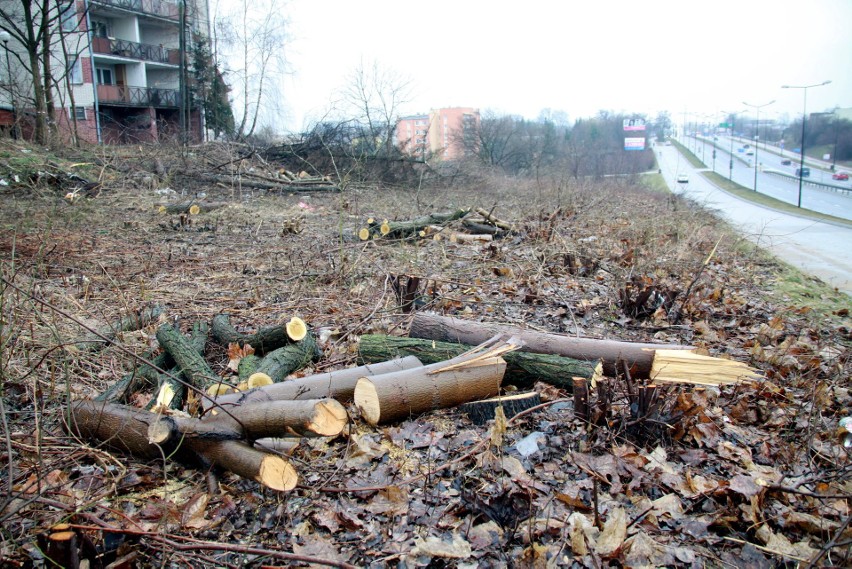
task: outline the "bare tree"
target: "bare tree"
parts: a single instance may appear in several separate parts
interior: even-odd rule
[[[282,16],[284,5],[283,0],[240,0],[233,3],[231,11],[221,11],[217,14],[214,28],[216,36],[215,43],[219,60],[228,62],[226,73],[233,79],[231,87],[236,104],[234,108],[240,116],[236,132],[237,137],[246,138],[252,136],[260,123],[277,111],[277,103],[281,98],[277,92],[278,80],[288,71],[284,47],[287,43],[287,21]]]

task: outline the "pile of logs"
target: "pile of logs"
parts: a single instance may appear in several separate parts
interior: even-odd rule
[[[366,422],[375,425],[402,420],[429,411],[469,404],[468,413],[480,422],[492,417],[495,406],[518,411],[540,401],[535,393],[504,397],[500,391],[508,384],[527,390],[542,381],[575,393],[576,416],[588,418],[588,390],[621,367],[637,379],[717,384],[755,378],[755,371],[742,364],[694,354],[689,346],[634,343],[577,338],[419,313],[413,317],[409,338],[363,335],[358,349],[362,366],[288,380],[287,376],[316,360],[321,354],[314,337],[299,318],[249,334],[237,331],[226,314],[194,325],[188,337],[171,324],[161,324],[155,333],[162,351],[142,358],[145,362],[94,399],[71,403],[67,428],[77,436],[147,459],[171,456],[189,465],[229,471],[279,491],[292,490],[299,480],[296,470],[279,450],[291,448],[302,437],[335,437],[344,431],[349,420],[345,405],[352,404]],[[203,356],[208,339],[228,348],[232,377],[215,374]],[[121,326],[143,325],[161,313],[151,308],[133,318],[122,319]],[[128,405],[132,394],[150,390],[152,394],[146,410]],[[264,377],[259,387],[249,388],[251,378]],[[655,392],[644,389],[646,408]],[[483,414],[479,402],[491,411]],[[93,343],[89,337],[81,345]]]
[[[359,228],[357,232],[358,238],[363,241],[378,239],[430,238],[434,240],[446,240],[456,243],[476,243],[489,242],[515,230],[512,225],[495,217],[484,209],[479,208],[475,211],[482,217],[478,219],[467,219],[471,209],[459,209],[451,212],[435,213],[401,221],[390,221],[386,219],[368,218],[365,226]],[[451,228],[450,223],[460,219],[462,232]]]

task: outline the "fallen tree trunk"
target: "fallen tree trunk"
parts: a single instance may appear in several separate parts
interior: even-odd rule
[[[572,377],[597,378],[602,375],[602,367],[600,363],[573,359],[555,355],[518,351],[505,353],[506,368],[503,382],[522,388],[531,388],[538,380],[569,391],[573,388]],[[412,338],[365,334],[361,336],[359,344],[359,360],[366,363],[385,361],[394,357],[407,356],[415,356],[425,364],[431,364],[457,357],[474,346],[470,345]]]
[[[614,376],[624,361],[629,366],[633,378],[649,379],[655,351],[659,349],[690,350],[695,349],[684,345],[640,343],[574,337],[556,334],[538,332],[497,324],[469,321],[432,314],[418,313],[414,316],[409,333],[410,337],[467,344],[471,345],[479,343],[497,334],[514,335],[524,342],[524,351],[559,355],[580,360],[602,361],[604,374]]]
[[[300,193],[305,192],[339,192],[341,188],[331,183],[306,183],[292,182],[285,180],[276,183],[250,179],[246,177],[236,176],[205,174],[198,174],[197,177],[205,181],[223,184],[227,186],[237,185],[249,188],[261,189],[273,191],[296,192]]]
[[[234,342],[240,346],[251,345],[257,355],[262,355],[277,349],[294,343],[302,338],[292,338],[288,332],[286,323],[262,328],[253,334],[245,334],[237,331],[230,323],[230,317],[226,314],[219,314],[213,317],[211,325],[211,334],[214,340],[225,347]],[[310,335],[310,331],[306,331],[306,335]]]
[[[229,410],[236,406],[242,406],[250,403],[281,400],[296,400],[330,398],[343,402],[351,401],[358,378],[419,367],[423,364],[414,356],[404,358],[368,365],[304,377],[254,389],[243,393],[232,393],[220,395],[212,401],[204,400],[203,405],[207,410],[215,403]]]
[[[470,232],[474,234],[484,234],[491,235],[496,238],[500,236],[507,231],[496,226],[467,219],[462,220],[463,227]]]
[[[514,339],[503,341],[493,338],[453,359],[422,367],[370,377],[362,377],[357,381],[354,393],[354,401],[365,420],[372,425],[399,420],[429,411],[451,407],[474,400],[489,398],[498,395],[506,365],[502,355],[519,347],[519,343]]]
[[[412,236],[432,225],[444,224],[454,220],[462,218],[469,213],[470,209],[459,209],[453,212],[441,213],[434,213],[405,221],[397,221],[393,222],[373,220],[368,221],[367,227],[361,229],[358,234],[361,240],[366,240],[376,238],[398,239]]]
[[[156,337],[162,348],[170,354],[186,380],[189,384],[203,391],[207,390],[210,386],[221,382],[220,378],[213,372],[203,357],[194,347],[191,342],[182,335],[179,331],[169,324],[164,324],[157,330]]]
[[[177,416],[161,416],[148,427],[148,437],[151,442],[158,444],[175,443],[181,439],[232,440],[271,438],[289,435],[313,437],[335,436],[341,433],[349,418],[345,409],[338,401],[331,399],[322,400],[272,401],[245,404],[231,410],[231,415],[220,413],[215,409],[203,419]]]
[[[66,426],[68,431],[84,439],[97,441],[113,449],[129,453],[141,458],[150,459],[173,455],[177,460],[194,467],[200,463],[209,467],[216,466],[235,473],[245,478],[255,480],[275,490],[290,490],[295,487],[298,477],[290,463],[283,458],[254,449],[245,443],[235,440],[213,441],[198,439],[189,439],[184,442],[179,438],[168,441],[161,445],[149,442],[148,431],[151,424],[157,421],[160,415],[127,406],[85,400],[72,402]]]

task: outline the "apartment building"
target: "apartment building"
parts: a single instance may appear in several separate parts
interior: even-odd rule
[[[480,114],[478,109],[463,107],[432,109],[428,114],[420,114],[403,117],[398,120],[396,133],[397,145],[406,154],[419,157],[437,157],[443,160],[457,160],[472,152],[477,146],[477,139],[480,123]]]
[[[60,4],[59,30],[52,35],[55,39],[51,48],[52,77],[64,77],[54,85],[57,129],[62,133],[70,132],[74,121],[80,139],[108,144],[150,142],[175,138],[182,134],[183,125],[190,140],[200,140],[203,132],[203,118],[197,109],[188,109],[181,120],[181,22],[185,23],[183,51],[190,55],[193,43],[209,39],[209,14],[207,0],[74,0]],[[18,94],[17,107],[26,106],[28,84],[32,89],[32,81],[21,70],[11,72]],[[26,117],[27,109],[22,107],[17,114],[19,119]],[[7,44],[9,50],[16,50],[15,46]]]

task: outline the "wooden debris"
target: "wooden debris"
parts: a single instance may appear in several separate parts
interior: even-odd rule
[[[108,325],[97,330],[98,334],[88,334],[86,338],[77,342],[75,345],[79,350],[87,350],[91,351],[98,350],[106,346],[115,339],[118,333],[139,330],[147,326],[157,320],[165,311],[164,307],[160,305],[155,305],[127,315]],[[102,339],[103,335],[107,340]]]
[[[362,241],[379,238],[399,239],[408,237],[417,236],[428,227],[437,224],[445,224],[451,221],[462,218],[469,213],[469,209],[459,209],[451,212],[441,213],[434,213],[405,221],[390,222],[386,220],[379,221],[374,219],[368,219],[367,226],[359,229],[357,233]]]
[[[492,215],[492,213],[482,208],[478,208],[474,211],[485,219],[484,220],[498,228],[502,229],[506,231],[513,231],[514,227],[513,225],[496,217]]]
[[[532,388],[538,380],[569,391],[573,389],[572,376],[598,380],[602,375],[602,363],[580,360],[555,355],[518,351],[512,351],[503,356],[507,365],[504,377],[504,382],[520,388]],[[366,334],[361,336],[359,344],[359,360],[368,363],[381,362],[398,356],[415,356],[425,364],[431,364],[457,357],[474,346],[448,342],[391,336]]]
[[[453,359],[423,367],[377,376],[360,378],[357,382],[354,393],[354,401],[365,420],[372,425],[390,422],[433,410],[450,407],[474,400],[489,398],[498,395],[506,365],[501,355],[519,348],[520,344],[516,339],[502,340],[493,338]]]
[[[650,371],[650,378],[656,382],[682,383],[704,385],[727,385],[747,381],[753,381],[762,378],[762,374],[757,370],[741,362],[715,357],[700,355],[693,352],[677,350],[655,350],[652,367]]]
[[[253,402],[288,400],[317,399],[327,397],[343,402],[351,401],[358,378],[421,367],[422,363],[414,356],[384,362],[339,370],[286,381],[242,393],[230,393],[216,398],[215,403],[227,409]],[[212,402],[204,401],[205,409],[212,407]]]
[[[541,399],[538,393],[534,392],[521,393],[501,396],[462,404],[459,408],[462,412],[466,413],[474,424],[478,425],[482,425],[495,418],[495,411],[497,407],[502,407],[506,418],[510,419],[519,413],[540,404]]]
[[[276,325],[262,328],[253,334],[245,334],[237,331],[230,323],[230,317],[226,314],[219,314],[213,317],[211,325],[211,333],[213,340],[227,347],[230,343],[236,343],[241,346],[250,345],[254,348],[256,354],[262,355],[298,341],[289,335],[287,327],[296,320],[293,331],[298,330],[298,322],[305,326],[304,330],[305,336],[310,335],[306,325],[300,318],[295,317],[283,325]]]
[[[411,337],[475,345],[497,334],[517,336],[524,344],[523,351],[554,354],[581,360],[602,361],[604,373],[614,377],[618,363],[625,360],[631,368],[634,378],[649,378],[655,351],[660,349],[689,351],[695,348],[689,346],[666,344],[637,343],[609,340],[583,338],[524,330],[519,328],[489,323],[475,322],[425,313],[417,313],[413,318],[409,333]]]

